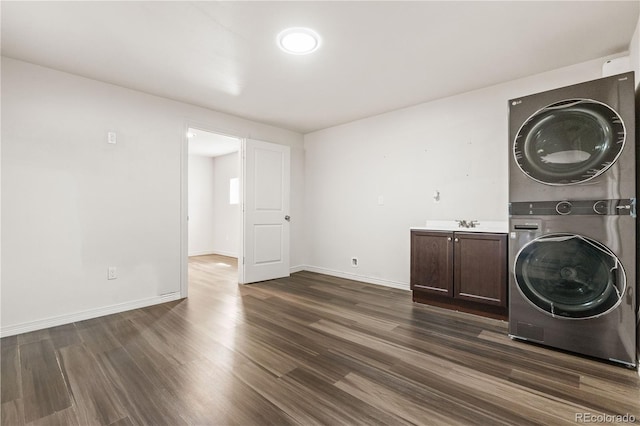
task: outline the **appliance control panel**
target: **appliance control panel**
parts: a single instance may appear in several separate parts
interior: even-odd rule
[[[589,200],[538,201],[534,202],[514,202],[509,204],[509,212],[510,216],[571,215],[627,215],[636,216],[636,198],[630,199]]]

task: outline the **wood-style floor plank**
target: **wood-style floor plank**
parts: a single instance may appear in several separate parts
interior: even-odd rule
[[[86,426],[94,423],[84,423],[79,420],[76,414],[74,407],[70,407],[63,410],[54,413],[42,418],[36,420],[32,422],[28,423],[28,426]]]
[[[59,365],[54,347],[50,339],[38,340],[20,346],[21,381],[23,393],[25,423],[31,422],[71,407],[71,401],[65,380]]]
[[[130,418],[135,424],[148,425],[170,424],[177,425],[188,424],[180,416],[175,406],[167,396],[164,388],[155,387],[149,378],[138,366],[134,360],[124,348],[117,348],[98,356],[98,361],[115,390],[116,396],[124,406]]]
[[[237,285],[237,261],[223,256],[202,256],[189,259],[189,299],[173,302],[1,339],[1,425],[111,425],[116,426],[173,425],[508,425],[575,424],[577,413],[631,415],[640,420],[640,379],[638,372],[610,363],[509,339],[505,322],[413,303],[409,292],[308,272],[299,272],[287,278],[243,286]]]
[[[290,386],[302,398],[311,400],[326,407],[328,411],[332,411],[336,420],[330,423],[372,425],[377,424],[381,425],[390,424],[398,425],[405,424],[402,417],[392,411],[366,401],[342,389],[334,383],[328,383],[320,377],[302,368],[297,368],[279,380]]]
[[[60,362],[69,380],[71,398],[74,402],[76,416],[80,424],[91,425],[107,425],[125,417],[126,413],[116,395],[115,391],[94,357],[83,345],[73,345],[60,349]]]
[[[356,373],[350,373],[334,385],[372,406],[379,407],[386,412],[392,413],[407,424],[421,424],[426,418],[435,423],[456,425],[465,424],[463,420],[454,418],[452,415],[445,415],[442,411],[434,410],[430,404],[425,404],[424,401],[414,402],[410,395],[398,393],[381,384],[360,376]]]
[[[48,329],[52,343],[56,349],[80,343],[80,337],[77,332],[75,324],[67,324],[65,325],[59,326]]]
[[[0,359],[2,376],[0,382],[0,395],[1,403],[9,402],[21,398],[22,394],[20,372],[20,358],[17,344],[11,344],[11,342],[7,342],[7,344],[2,344],[0,351]]]
[[[24,408],[23,403],[21,399],[17,399],[4,403],[0,405],[0,421],[2,425],[20,426],[24,425]]]

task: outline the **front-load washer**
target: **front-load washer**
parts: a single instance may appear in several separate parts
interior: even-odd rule
[[[619,199],[635,197],[636,170],[634,76],[630,72],[509,100],[509,138],[510,142],[509,177],[509,198],[510,202],[579,199]]]
[[[511,337],[612,361],[634,368],[637,364],[636,319],[636,264],[635,199],[608,200],[566,200],[558,202],[511,202],[509,262],[510,266],[509,333]]]

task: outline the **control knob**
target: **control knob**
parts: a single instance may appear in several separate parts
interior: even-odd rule
[[[557,213],[561,215],[567,215],[571,213],[572,208],[572,204],[568,201],[562,201],[558,203],[557,202],[556,209]]]
[[[594,212],[601,215],[606,215],[608,212],[608,202],[606,201],[601,200],[594,203],[593,208]]]

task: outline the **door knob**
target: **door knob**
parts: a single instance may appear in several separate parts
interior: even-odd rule
[[[290,222],[291,217],[288,215],[287,215],[283,218],[287,221]]]

